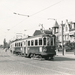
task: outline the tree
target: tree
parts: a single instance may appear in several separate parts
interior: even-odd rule
[[[4,44],[4,48],[8,47],[7,46],[7,43],[5,37],[3,43]]]

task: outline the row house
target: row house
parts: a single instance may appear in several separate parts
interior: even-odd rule
[[[69,41],[71,42],[75,42],[75,22],[68,22],[68,21],[67,19],[65,23],[61,25],[62,24],[59,25],[56,20],[55,23],[53,27],[52,26],[52,30],[53,34],[55,34],[57,38],[56,39],[57,45],[62,45],[61,41],[62,43],[62,33],[63,31],[63,38],[64,44]],[[62,31],[62,26],[63,26],[63,30]]]

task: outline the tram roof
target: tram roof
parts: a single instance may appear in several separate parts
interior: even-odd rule
[[[38,37],[46,36],[50,35],[48,36],[53,36],[53,35],[50,30],[44,30],[44,32],[40,30],[36,30],[33,35],[34,36],[29,36],[26,38],[13,40],[12,42],[13,42],[21,41],[26,39],[37,38],[35,37],[39,38]]]

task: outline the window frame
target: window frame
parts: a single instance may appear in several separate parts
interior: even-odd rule
[[[30,46],[30,40],[26,41],[28,42],[28,46]]]
[[[34,40],[31,40],[31,46],[34,46]]]
[[[39,46],[42,45],[43,45],[43,42],[42,38],[39,38]],[[41,45],[40,43],[41,41]]]
[[[43,37],[43,45],[46,46],[47,44],[47,37]],[[45,39],[45,40],[44,41],[44,39]]]

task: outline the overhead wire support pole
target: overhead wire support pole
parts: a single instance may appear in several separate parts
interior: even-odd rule
[[[63,20],[61,24],[62,30],[62,35],[61,33],[62,41],[62,53],[64,56],[64,44],[63,33]]]

